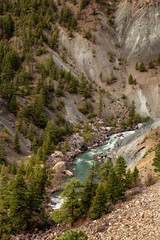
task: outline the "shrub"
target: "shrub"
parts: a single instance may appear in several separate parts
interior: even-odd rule
[[[139,67],[139,71],[141,72],[145,72],[146,70],[146,69],[143,62],[142,62]]]
[[[85,8],[90,2],[90,0],[81,0],[80,9],[80,10],[85,9]]]
[[[62,235],[62,237],[56,239],[59,240],[76,240],[74,239],[79,240],[87,240],[88,238],[86,234],[82,231],[81,230],[78,232],[77,232],[74,230],[68,230],[67,232]]]

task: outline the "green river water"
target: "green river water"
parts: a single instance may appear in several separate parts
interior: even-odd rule
[[[73,164],[70,168],[70,169],[74,174],[74,176],[82,182],[84,182],[85,179],[88,175],[88,169],[91,165],[92,167],[92,162],[95,154],[97,157],[102,156],[106,156],[113,150],[116,143],[119,139],[123,139],[128,136],[134,133],[134,131],[130,131],[128,132],[124,132],[120,134],[115,134],[111,135],[105,145],[97,147],[94,148],[81,154],[74,160]],[[51,198],[51,205],[53,209],[59,209],[63,201],[60,196],[60,193],[55,193]]]

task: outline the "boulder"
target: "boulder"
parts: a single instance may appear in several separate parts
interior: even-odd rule
[[[59,162],[61,162],[64,156],[62,152],[60,151],[56,151],[52,154],[51,155],[49,158],[49,161],[54,165],[58,163]]]
[[[70,177],[74,176],[73,175],[73,173],[71,171],[67,170],[66,171],[65,169],[64,174]]]
[[[57,149],[52,155],[51,153],[51,157],[54,158],[62,158],[64,156],[62,152],[61,151],[57,151]]]
[[[65,162],[61,161],[57,163],[56,163],[54,167],[52,169],[57,173],[61,173],[65,171],[66,167],[66,166]]]

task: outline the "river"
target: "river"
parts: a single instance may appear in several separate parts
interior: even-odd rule
[[[84,182],[85,179],[88,175],[88,169],[91,165],[92,167],[92,162],[95,154],[99,159],[104,159],[108,156],[111,156],[112,151],[114,150],[115,144],[116,144],[118,140],[123,139],[133,134],[134,134],[135,131],[127,131],[129,132],[124,132],[116,134],[111,135],[107,141],[105,145],[96,147],[97,148],[92,149],[81,154],[74,160],[73,164],[70,168],[70,169],[74,174],[74,176],[82,182]],[[63,199],[60,197],[60,193],[62,192],[57,192],[53,194],[51,198],[51,205],[52,209],[58,209],[60,208],[62,203],[63,203]]]

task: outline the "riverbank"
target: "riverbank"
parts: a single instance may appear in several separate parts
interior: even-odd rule
[[[94,154],[98,154],[98,159],[99,161],[103,161],[108,157],[109,157],[113,158],[114,156],[112,153],[113,146],[112,142],[115,142],[115,139],[110,139],[110,137],[116,135],[116,139],[120,139],[125,131],[130,131],[137,128],[137,126],[132,127],[134,128],[129,128],[119,127],[115,128],[105,127],[103,121],[99,121],[97,125],[89,124],[90,130],[90,135],[91,137],[89,141],[85,141],[84,132],[83,128],[77,133],[75,133],[68,137],[69,151],[65,153],[56,150],[47,160],[47,163],[50,168],[55,172],[54,176],[54,180],[52,189],[50,189],[50,192],[53,193],[64,189],[66,178],[71,177],[74,175],[74,166],[71,171],[71,166],[75,160],[79,156],[85,152],[91,151],[92,152],[93,150],[93,155],[91,152],[91,159],[89,159],[87,155],[84,159],[85,161],[92,160]],[[110,146],[103,150],[100,148],[98,152],[94,151],[97,147],[104,146],[104,147],[108,144],[110,144]],[[61,144],[63,150],[65,142]],[[103,154],[99,154],[102,150]],[[84,166],[88,168],[90,166]],[[106,152],[104,151],[107,150]]]
[[[83,153],[88,150],[90,150],[96,147],[101,146],[106,144],[109,139],[110,136],[114,134],[119,134],[120,137],[122,132],[135,130],[139,127],[137,126],[129,127],[119,126],[114,128],[112,127],[106,127],[103,121],[99,119],[97,122],[97,124],[93,124],[89,123],[88,126],[90,127],[89,134],[87,133],[89,136],[87,140],[85,134],[85,130],[82,128],[77,130],[77,133],[73,133],[72,135],[68,137],[69,151],[60,156],[59,152],[55,151],[52,155],[48,157],[47,162],[48,166],[50,167],[54,167],[55,163],[57,163],[58,161],[55,162],[55,159],[62,160],[68,165],[70,165],[79,154]],[[65,145],[64,141],[61,145],[62,149],[64,149],[64,143]]]

